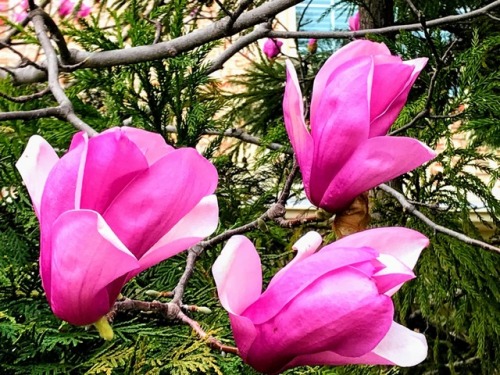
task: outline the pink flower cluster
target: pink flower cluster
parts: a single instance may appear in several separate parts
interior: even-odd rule
[[[76,18],[83,18],[88,16],[92,10],[92,6],[86,1],[82,1],[80,4],[78,1],[66,0],[61,0],[58,10],[60,16],[65,17],[72,14],[75,9],[75,7],[79,4],[79,8],[76,14]]]
[[[76,0],[60,0],[58,7],[58,12],[61,17],[65,17],[70,15],[74,12],[76,7],[78,6],[78,10],[75,16],[77,18],[83,18],[88,16],[91,12],[92,6],[87,0],[80,1]],[[14,6],[13,11],[11,15],[11,19],[15,22],[21,22],[27,17],[28,13],[29,5],[27,0],[21,0],[18,4]]]
[[[75,325],[94,324],[110,311],[124,284],[140,272],[192,246],[215,231],[218,221],[218,205],[214,194],[218,179],[216,168],[193,148],[173,149],[160,135],[124,126],[110,129],[89,139],[83,132],[75,135],[67,153],[59,159],[53,148],[40,136],[33,136],[17,165],[29,192],[41,229],[40,273],[48,301],[55,315]],[[427,352],[426,337],[393,322],[394,308],[391,296],[407,281],[415,277],[412,270],[429,239],[418,232],[403,228],[379,228],[357,233],[320,248],[323,238],[316,232],[309,232],[295,244],[296,257],[275,275],[263,293],[261,261],[253,244],[245,236],[233,236],[212,267],[220,302],[229,314],[235,340],[243,360],[262,373],[275,374],[296,366],[311,365],[374,364],[412,366],[424,360]],[[317,206],[334,213],[346,209],[356,196],[379,184],[409,171],[432,159],[436,153],[416,139],[386,135],[405,103],[411,87],[427,62],[425,58],[406,61],[392,55],[384,44],[358,40],[337,51],[318,72],[313,89],[309,125],[304,116],[304,105],[298,79],[292,64],[287,61],[287,78],[283,105],[285,125],[302,173],[306,196]],[[281,41],[267,39],[263,51],[271,60],[280,53]],[[58,9],[62,17],[74,12],[75,2],[63,1]],[[90,11],[81,4],[79,17]]]

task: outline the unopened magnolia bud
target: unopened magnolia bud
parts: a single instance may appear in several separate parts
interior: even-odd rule
[[[201,306],[203,307],[199,307],[198,306],[197,311],[204,314],[208,314],[212,313],[211,309],[210,309],[207,307]]]
[[[99,333],[100,337],[107,341],[108,341],[112,340],[114,335],[113,332],[112,328],[107,319],[104,315],[96,322],[94,324]]]
[[[157,291],[153,290],[146,290],[145,293],[148,296],[155,298],[159,297],[161,293]]]
[[[266,224],[264,220],[259,218],[258,220],[257,218],[257,225],[259,229],[263,231],[267,231],[268,229]]]

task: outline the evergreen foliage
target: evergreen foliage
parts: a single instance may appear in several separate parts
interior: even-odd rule
[[[219,233],[257,218],[276,198],[292,162],[281,112],[285,72],[283,59],[268,61],[262,55],[252,62],[244,75],[230,79],[237,92],[223,91],[215,79],[207,75],[207,63],[217,44],[208,44],[167,60],[96,70],[78,70],[64,77],[70,84],[67,93],[80,116],[97,130],[126,123],[160,133],[174,146],[196,146],[207,129],[222,131],[237,127],[262,138],[264,144],[256,151],[237,141],[225,146],[223,137],[211,137],[204,150],[218,168],[220,178],[217,194],[221,211]],[[9,196],[0,197],[0,342],[0,374],[257,374],[237,357],[216,352],[195,336],[187,326],[166,321],[159,316],[119,314],[113,325],[116,338],[111,342],[103,342],[93,328],[74,327],[55,319],[46,300],[38,274],[38,223],[14,165],[32,133],[44,136],[62,155],[75,131],[69,124],[55,119],[3,122],[0,127],[0,189],[7,189]],[[421,203],[417,208],[436,223],[481,239],[477,221],[489,228],[491,242],[499,243],[500,202],[491,194],[492,184],[499,179],[500,101],[498,63],[500,35],[492,22],[483,19],[432,31],[433,46],[442,57],[451,48],[449,57],[437,66],[434,54],[421,32],[401,32],[394,38],[370,37],[387,43],[393,51],[407,59],[419,56],[431,56],[428,68],[422,73],[393,129],[401,129],[427,106],[432,117],[423,118],[400,134],[415,137],[434,148],[441,144],[441,154],[429,165],[418,169],[393,182],[410,200]],[[419,276],[395,295],[397,320],[411,328],[425,333],[430,345],[429,358],[419,366],[408,369],[369,366],[311,367],[289,370],[286,374],[497,374],[500,367],[500,323],[499,256],[433,231],[379,190],[372,195],[373,226],[405,226],[421,231],[431,239],[431,246],[423,252],[415,273]],[[184,24],[185,16],[199,3],[183,0],[166,1],[117,1],[112,7],[104,0],[98,12],[78,25],[67,23],[63,30],[76,43],[90,51],[105,50],[155,43],[155,28],[150,19],[160,20],[165,38],[174,38],[197,26]],[[183,302],[211,308],[212,314],[191,313],[206,331],[230,346],[233,342],[227,314],[219,305],[210,269],[221,249],[221,245],[207,250],[198,261]],[[265,282],[293,257],[292,242],[313,227],[331,238],[328,222],[286,230],[271,222],[248,234],[261,254]],[[123,295],[148,300],[145,290],[169,291],[175,287],[184,270],[186,257],[183,253],[140,274],[125,286]],[[314,76],[331,51],[323,50],[315,54],[305,52],[295,62],[304,95],[310,97]],[[466,7],[484,6],[484,1],[463,2],[459,1],[434,2],[423,0],[414,2],[429,18],[458,13]],[[27,110],[55,103],[50,98],[18,105],[0,97],[0,111]],[[39,85],[17,87],[0,80],[0,91],[14,96],[38,91]],[[395,1],[398,23],[416,22],[405,1]],[[273,141],[285,145],[284,149],[267,153],[265,146]],[[18,40],[36,43],[30,30],[17,35]],[[439,69],[430,98],[427,97],[434,69]],[[477,170],[491,176],[490,184],[481,181],[477,176]],[[469,142],[458,145],[452,139],[462,133]],[[98,23],[107,16],[114,25],[105,29]],[[294,197],[304,197],[299,183]],[[257,160],[248,157],[250,152],[257,152]],[[169,126],[175,126],[177,133],[173,134]]]

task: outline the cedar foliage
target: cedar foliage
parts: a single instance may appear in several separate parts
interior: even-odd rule
[[[264,152],[266,143],[276,142],[289,146],[283,124],[281,105],[284,82],[284,61],[280,58],[271,63],[261,56],[255,58],[245,74],[232,80],[241,89],[236,93],[223,92],[216,81],[206,75],[207,56],[217,45],[207,45],[168,60],[99,70],[79,70],[66,77],[71,84],[68,93],[79,115],[99,131],[125,122],[162,134],[170,143],[179,146],[194,146],[206,130],[224,130],[239,126],[263,139],[257,163],[245,158],[246,146],[237,142],[223,154],[219,153],[222,137],[213,137],[205,152],[218,168],[220,179],[217,193],[221,210],[219,232],[245,223],[259,216],[274,199],[291,164],[290,155],[279,151]],[[212,351],[186,327],[149,315],[119,315],[113,325],[116,337],[112,342],[103,342],[94,330],[68,325],[53,316],[45,298],[38,274],[38,223],[14,165],[31,134],[42,135],[63,154],[75,129],[55,119],[4,122],[0,128],[0,188],[13,188],[11,196],[0,200],[0,342],[0,373],[18,374],[256,374],[237,357]],[[471,219],[477,217],[493,230],[490,241],[498,243],[499,202],[491,194],[491,186],[479,180],[471,166],[498,180],[499,112],[498,59],[500,36],[493,20],[483,18],[463,24],[453,24],[431,33],[435,48],[441,55],[453,44],[450,57],[440,66],[430,104],[432,115],[452,114],[453,118],[422,119],[401,135],[416,137],[431,146],[445,145],[437,160],[439,171],[431,175],[421,167],[394,182],[413,201],[424,203],[419,209],[437,223],[480,239],[481,235]],[[426,333],[430,349],[427,361],[411,369],[358,366],[332,368],[314,367],[289,370],[288,374],[495,374],[500,365],[497,353],[500,348],[500,303],[498,255],[434,232],[404,210],[393,199],[377,191],[373,198],[374,226],[398,225],[417,229],[430,237],[432,246],[424,251],[416,270],[418,277],[395,295],[398,322]],[[173,38],[189,31],[183,24],[184,17],[199,3],[186,0],[167,1],[116,2],[112,8],[102,0],[99,11],[77,26],[67,23],[62,30],[77,43],[91,51],[154,43],[155,27],[146,17],[161,20],[165,38]],[[211,315],[193,315],[208,332],[229,344],[233,343],[227,315],[218,303],[210,269],[222,246],[207,250],[198,262],[183,301],[212,309]],[[290,244],[313,226],[287,230],[270,223],[249,235],[262,255],[265,281],[294,256]],[[183,272],[186,256],[181,254],[148,270],[129,282],[122,292],[130,298],[149,299],[145,290],[172,290]],[[433,54],[422,33],[406,32],[390,38],[370,37],[387,43],[391,49],[407,59]],[[393,129],[403,127],[425,106],[431,74],[436,67],[432,57],[428,67],[421,75]],[[316,55],[303,51],[298,69],[303,91],[309,97],[315,73],[330,53],[331,44],[324,42]],[[429,18],[461,12],[461,1],[434,2],[422,0],[415,3]],[[398,23],[416,21],[404,1],[395,2]],[[37,91],[37,85],[19,88],[0,81],[2,92],[15,95]],[[452,140],[453,132],[465,132],[470,141],[466,147],[458,147]],[[20,109],[20,105],[0,98],[1,111]],[[103,16],[113,19],[115,26],[104,30],[97,24]],[[23,110],[54,103],[48,99],[22,105]],[[332,240],[327,223],[315,226]],[[167,132],[169,124],[177,126],[177,136]],[[33,34],[20,34],[19,39],[33,41]],[[294,188],[294,196],[303,197],[300,184]],[[467,5],[473,9],[485,2],[476,1]],[[461,121],[457,130],[449,127],[454,121]],[[473,194],[478,205],[472,205],[468,198]],[[231,9],[235,2],[225,1]]]

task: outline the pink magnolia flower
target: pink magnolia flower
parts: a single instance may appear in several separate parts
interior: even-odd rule
[[[268,38],[264,44],[263,49],[264,54],[270,59],[273,59],[279,55],[281,51],[281,47],[283,44],[283,42],[272,38]]]
[[[348,22],[350,31],[356,31],[360,30],[360,15],[358,10],[354,15],[348,18]]]
[[[22,0],[16,4],[13,9],[13,11],[11,17],[12,21],[19,23],[25,20],[28,15],[29,4],[27,0]]]
[[[58,11],[60,16],[63,17],[70,15],[74,8],[75,4],[73,1],[69,0],[62,0],[59,7]]]
[[[321,236],[315,232],[308,233],[294,245],[297,255],[292,261],[275,275],[265,292],[262,293],[262,276],[260,258],[252,243],[245,236],[235,236],[230,239],[213,266],[213,272],[221,305],[228,311],[236,344],[243,360],[258,371],[268,374],[275,374],[295,366],[310,365],[379,364],[386,365],[413,366],[424,360],[427,353],[427,344],[424,336],[408,329],[393,321],[393,303],[390,297],[397,291],[404,282],[414,277],[412,270],[422,249],[428,245],[428,238],[417,232],[409,229],[393,227],[369,230],[346,237],[315,252],[322,242]]]
[[[66,0],[62,0],[60,3],[58,12],[61,17],[65,17],[71,14],[74,10],[78,3],[78,1]],[[80,7],[76,15],[77,18],[80,18],[85,17],[89,15],[92,8],[90,5],[83,1],[82,1],[80,5]]]
[[[67,153],[59,159],[52,147],[40,136],[32,136],[26,149],[16,165],[28,189],[41,227],[40,273],[48,301],[55,315],[75,325],[93,324],[110,310],[123,285],[140,272],[192,246],[215,230],[218,222],[218,205],[214,193],[218,178],[216,168],[193,148],[176,149],[166,144],[160,135],[137,129],[125,127],[110,129],[89,139],[85,133],[76,134]]]
[[[314,82],[310,112],[310,132],[305,122],[302,96],[297,76],[292,64],[287,60],[287,80],[283,104],[285,125],[302,173],[306,195],[313,204],[331,212],[336,212],[347,207],[356,196],[384,182],[410,171],[433,158],[436,154],[424,144],[413,138],[385,136],[388,130],[405,104],[410,88],[427,62],[426,58],[404,61],[399,57],[391,55],[385,44],[362,40],[357,40],[340,49],[328,59],[318,73]]]
[[[77,17],[80,18],[84,18],[88,16],[91,12],[92,8],[92,6],[84,2],[82,2],[78,12],[77,13]]]

